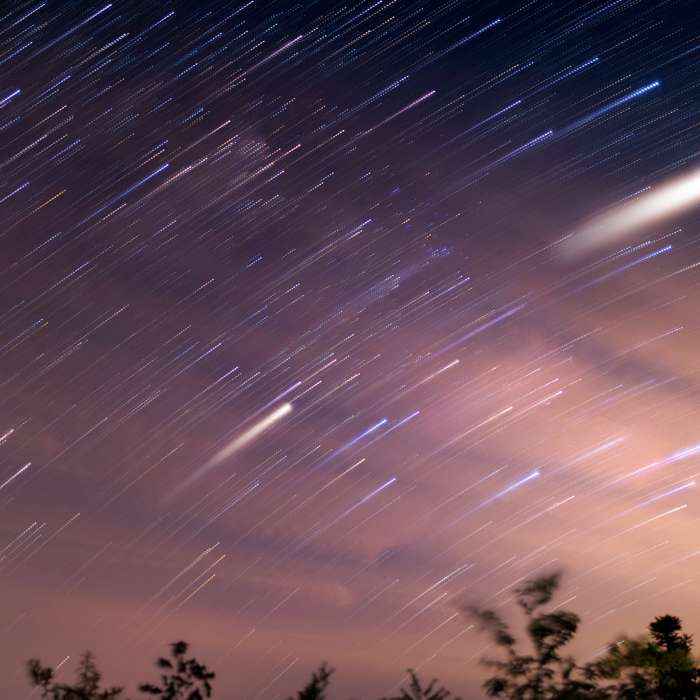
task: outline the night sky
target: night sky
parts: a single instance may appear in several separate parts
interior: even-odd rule
[[[9,3],[0,7],[0,535],[2,683],[6,697],[27,698],[24,660],[37,654],[69,680],[78,654],[92,648],[110,683],[134,684],[152,677],[151,662],[180,637],[216,672],[219,697],[280,698],[294,691],[323,659],[337,666],[335,696],[376,697],[395,688],[409,666],[439,678],[466,699],[480,697],[480,658],[489,644],[460,610],[466,602],[495,607],[511,617],[514,586],[530,576],[560,568],[566,574],[559,599],[585,620],[575,651],[588,661],[618,632],[640,633],[655,614],[674,613],[700,635],[697,473],[700,469],[700,203],[642,219],[617,236],[614,219],[700,168],[700,8],[694,0],[478,0],[427,0],[191,2],[53,0]]]

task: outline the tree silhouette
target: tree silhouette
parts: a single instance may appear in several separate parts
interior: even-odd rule
[[[560,573],[555,573],[524,582],[516,591],[516,602],[526,615],[526,628],[532,651],[517,651],[517,641],[504,621],[493,611],[472,606],[466,609],[491,636],[495,644],[505,652],[507,659],[483,659],[482,663],[498,672],[484,683],[484,688],[490,697],[505,698],[515,700],[596,700],[609,697],[607,691],[597,686],[592,671],[577,665],[573,658],[561,655],[561,650],[576,634],[580,620],[576,614],[562,610],[544,612],[540,609],[551,601],[560,583]]]
[[[41,697],[53,700],[116,700],[121,696],[122,688],[114,687],[107,689],[100,689],[101,675],[94,662],[94,657],[90,652],[86,652],[80,660],[77,672],[77,679],[75,685],[54,683],[55,670],[50,667],[43,666],[38,658],[28,660],[27,666],[32,686],[41,689]]]
[[[700,671],[697,667],[692,656],[692,636],[682,632],[681,620],[671,614],[656,618],[649,626],[649,637],[638,639],[623,638],[609,647],[607,655],[591,667],[595,674],[602,679],[615,679],[613,686],[616,698],[627,700],[690,700],[700,697]]]
[[[162,672],[159,685],[144,683],[139,686],[140,691],[153,695],[158,696],[163,700],[200,700],[211,697],[212,689],[210,681],[214,679],[215,674],[208,670],[206,666],[200,663],[194,658],[186,658],[188,647],[187,642],[179,641],[171,644],[171,654],[172,660],[162,657],[157,660],[156,665]]]
[[[324,661],[317,671],[313,673],[311,679],[304,688],[297,693],[297,700],[324,700],[326,691],[329,684],[331,675],[335,670],[328,667]],[[289,700],[294,700],[290,696]]]
[[[683,632],[680,619],[671,615],[657,617],[650,623],[648,636],[636,639],[624,638],[610,645],[606,654],[594,662],[581,666],[572,657],[563,655],[563,649],[577,633],[580,618],[572,612],[555,609],[548,611],[543,609],[551,602],[560,582],[560,575],[556,573],[524,582],[516,590],[516,602],[525,615],[529,649],[522,650],[507,624],[493,611],[471,607],[465,608],[491,636],[495,644],[505,655],[504,659],[482,658],[482,663],[497,672],[483,684],[488,696],[512,700],[700,700],[700,669],[693,660],[693,637]],[[187,658],[188,644],[181,641],[171,644],[171,658],[158,658],[156,665],[161,672],[159,684],[146,683],[139,686],[139,690],[160,700],[204,700],[211,697],[214,673],[194,658]],[[43,665],[38,659],[31,659],[27,664],[31,685],[41,691],[42,700],[122,700],[122,687],[101,688],[101,675],[90,652],[86,652],[79,660],[75,684],[57,683],[55,669]],[[409,683],[394,696],[382,700],[458,700],[435,679],[424,687],[415,672],[409,668]],[[324,700],[333,670],[324,662],[300,691],[288,700]]]
[[[451,696],[451,692],[443,687],[438,685],[438,679],[433,679],[427,687],[423,687],[417,675],[412,669],[408,669],[408,673],[410,678],[408,689],[400,688],[399,695],[388,698],[383,698],[383,700],[446,700]],[[453,700],[460,700],[458,697]]]

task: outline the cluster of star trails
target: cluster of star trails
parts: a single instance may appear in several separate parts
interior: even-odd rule
[[[354,695],[389,693],[409,666],[467,691],[480,685],[477,660],[487,644],[462,610],[469,601],[506,609],[519,582],[554,568],[566,571],[562,599],[584,616],[584,653],[592,656],[619,630],[640,631],[652,613],[698,614],[691,593],[700,573],[700,551],[695,537],[700,457],[697,302],[700,261],[698,10],[681,1],[633,0],[572,3],[369,0],[365,2],[46,2],[8,4],[0,19],[0,572],[8,603],[0,621],[8,646],[8,692],[22,693],[21,662],[35,655],[67,671],[84,648],[92,648],[130,683],[135,662],[178,637],[206,650],[222,681],[257,698],[283,698],[324,658],[339,667],[338,683]]]

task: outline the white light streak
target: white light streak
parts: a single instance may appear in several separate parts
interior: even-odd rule
[[[700,169],[688,175],[674,180],[593,218],[572,236],[564,240],[561,247],[562,255],[566,258],[577,258],[630,237],[641,229],[660,222],[667,218],[680,213],[700,203]]]

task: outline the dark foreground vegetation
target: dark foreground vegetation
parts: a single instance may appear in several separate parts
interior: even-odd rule
[[[484,685],[486,696],[516,700],[688,700],[700,697],[700,670],[692,654],[692,637],[682,631],[681,620],[670,615],[654,618],[645,637],[619,639],[610,645],[606,653],[592,663],[580,664],[562,652],[578,631],[580,618],[572,612],[548,607],[559,585],[559,574],[527,581],[517,589],[517,603],[526,617],[527,643],[522,648],[507,625],[495,612],[474,607],[466,608],[465,612],[477,620],[482,630],[490,635],[501,656],[486,659],[481,662],[493,672]],[[188,657],[188,646],[184,641],[171,644],[171,658],[159,658],[156,663],[160,676],[158,682],[141,684],[138,689],[146,695],[163,700],[203,700],[212,696],[215,674],[194,658]],[[30,681],[45,700],[123,700],[123,689],[119,687],[102,688],[100,674],[90,652],[82,657],[74,684],[58,683],[53,669],[34,659],[28,662]],[[447,700],[452,694],[435,680],[426,685],[409,669],[409,683],[397,696],[383,700]],[[325,698],[333,670],[323,664],[296,696],[296,700],[321,700]]]

